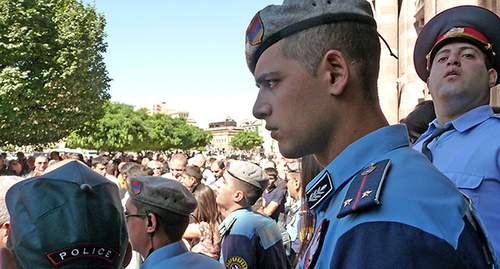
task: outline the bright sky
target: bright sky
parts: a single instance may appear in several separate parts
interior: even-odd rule
[[[168,108],[181,110],[190,112],[190,118],[195,119],[200,127],[207,128],[209,122],[222,121],[229,116],[239,122],[245,119],[253,119],[251,110],[258,91],[253,77],[246,66],[244,44],[245,31],[250,21],[259,10],[270,4],[281,4],[282,0],[196,0],[192,1],[152,0],[95,0],[98,13],[105,13],[108,49],[104,56],[109,75],[113,80],[110,85],[111,100],[137,106],[166,102]],[[93,4],[94,0],[84,0],[83,3]]]

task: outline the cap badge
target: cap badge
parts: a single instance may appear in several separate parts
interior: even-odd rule
[[[138,194],[141,192],[141,183],[138,181],[134,179],[132,179],[131,182],[131,189],[133,193],[137,195]]]
[[[448,36],[457,34],[462,33],[466,32],[465,31],[464,28],[458,27],[454,27],[450,29],[443,37],[444,38],[448,37]]]
[[[249,41],[251,45],[255,45],[261,42],[264,30],[260,17],[260,13],[257,13],[253,19],[252,20],[247,30],[247,35],[249,39]]]

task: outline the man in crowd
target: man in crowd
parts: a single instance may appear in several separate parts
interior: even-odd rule
[[[184,171],[181,177],[180,182],[190,190],[193,191],[196,186],[200,184],[202,184],[202,174],[201,170],[198,166],[194,165],[188,165],[184,170]]]
[[[182,240],[183,235],[189,223],[189,216],[197,208],[197,201],[187,188],[177,181],[160,177],[149,176],[151,177],[131,177],[130,197],[127,201],[125,214],[132,244],[135,250],[139,252],[145,259],[140,269],[153,268],[204,268],[223,268],[216,260],[202,254],[190,252]]]
[[[121,268],[130,260],[131,247],[128,241],[128,235],[125,218],[119,197],[118,190],[114,184],[100,175],[93,172],[85,165],[75,160],[66,160],[48,168],[45,174],[37,178],[28,179],[20,182],[11,187],[7,193],[5,200],[10,214],[10,229],[7,247],[0,250],[0,268]],[[42,179],[44,184],[39,184]]]
[[[193,157],[193,162],[192,164],[197,166],[201,169],[202,175],[202,182],[207,185],[212,185],[216,180],[212,172],[208,169],[206,169],[206,158],[202,155],[204,154],[198,154]]]
[[[212,163],[211,168],[211,170],[216,180],[218,180],[223,174],[225,170],[225,165],[223,161],[221,160],[216,160]]]
[[[91,169],[104,177],[106,177],[107,171],[108,158],[101,156],[93,158],[92,162]]]
[[[153,171],[153,176],[161,176],[162,174],[162,165],[159,161],[153,160],[147,164],[147,167],[151,168]]]
[[[436,170],[424,156],[409,148],[408,134],[404,125],[389,126],[379,105],[377,85],[380,57],[380,42],[370,3],[365,0],[321,0],[317,1],[285,0],[283,5],[267,6],[253,18],[246,32],[246,53],[248,66],[255,78],[259,91],[253,110],[254,117],[266,120],[266,128],[271,131],[271,136],[278,141],[281,154],[287,158],[296,158],[312,154],[325,169],[306,186],[306,194],[310,210],[318,217],[315,234],[298,267],[303,268],[468,268],[478,267],[485,268],[492,263],[491,251],[482,252],[487,244],[475,230],[475,219],[463,196],[443,174]]]
[[[422,135],[414,147],[426,155],[438,169],[442,172],[464,193],[472,200],[491,240],[496,253],[500,256],[500,211],[497,206],[500,202],[500,141],[498,137],[500,130],[500,116],[495,115],[489,104],[491,88],[500,82],[500,18],[489,10],[475,6],[459,6],[447,10],[437,15],[424,26],[416,42],[414,57],[415,67],[420,78],[426,82],[433,99],[437,118],[429,125],[429,129]]]
[[[171,158],[169,162],[170,171],[171,172],[165,175],[166,178],[173,179],[179,181],[181,178],[183,172],[188,163],[187,157],[182,153],[175,153]]]
[[[262,198],[263,196],[262,213],[263,213],[269,216],[274,220],[278,222],[280,215],[284,214],[285,193],[275,185],[278,175],[278,171],[274,168],[266,168],[264,170],[269,179],[269,183],[267,188],[263,193]],[[281,218],[284,219],[284,216]]]
[[[34,177],[42,175],[45,170],[48,166],[48,163],[49,161],[46,155],[40,155],[36,157],[35,162],[35,169],[26,176],[29,177]]]
[[[0,248],[6,247],[8,237],[10,229],[10,218],[7,209],[5,201],[5,196],[7,191],[11,186],[25,178],[13,176],[4,176],[0,178]]]
[[[239,161],[232,161],[229,168],[215,184],[217,197],[216,201],[219,207],[224,211],[225,219],[219,228],[220,235],[222,239],[220,261],[227,268],[288,268],[287,258],[278,226],[273,220],[257,213],[254,213],[250,208],[262,194],[268,185],[268,177],[258,165],[249,162]]]

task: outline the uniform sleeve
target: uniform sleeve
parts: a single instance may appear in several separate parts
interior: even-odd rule
[[[341,236],[337,242],[329,268],[450,268],[487,268],[483,254],[479,252],[478,242],[468,222],[460,236],[457,249],[444,240],[412,226],[394,222],[371,222],[361,224],[353,228]]]
[[[222,246],[222,251],[224,259],[222,264],[227,268],[262,268],[264,269],[289,268],[289,267],[285,251],[281,240],[268,248],[264,249],[258,236],[253,236],[250,240],[248,237],[240,235],[229,235],[224,239],[224,243]]]

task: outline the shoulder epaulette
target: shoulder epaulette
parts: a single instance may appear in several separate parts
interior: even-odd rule
[[[352,181],[346,193],[340,210],[336,218],[342,218],[352,213],[358,213],[372,208],[381,204],[380,197],[382,187],[391,161],[388,159],[373,163],[356,175]]]
[[[282,236],[280,231],[276,223],[274,221],[262,227],[257,231],[259,235],[263,248],[266,249],[273,245],[277,242],[282,239]]]
[[[220,225],[218,230],[219,230],[220,237],[223,238],[225,236],[230,232],[231,228],[237,219],[235,216],[231,221],[226,224],[224,223]]]

